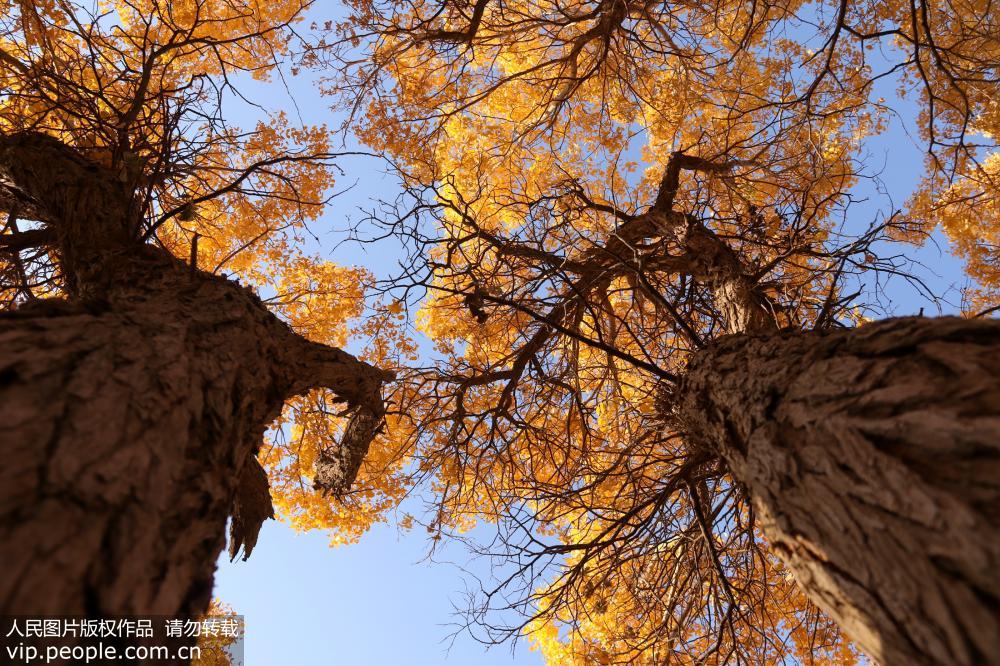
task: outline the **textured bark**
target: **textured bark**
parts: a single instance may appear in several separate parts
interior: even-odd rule
[[[685,256],[689,258],[690,265],[686,272],[696,279],[703,280],[712,290],[713,298],[723,317],[728,334],[767,330],[776,327],[775,305],[761,291],[755,280],[734,251],[721,239],[703,224],[693,221],[687,229],[684,241]]]
[[[679,415],[692,443],[720,453],[752,499],[764,535],[810,597],[882,666],[932,664],[979,665],[1000,663],[1000,443],[1000,321],[910,318],[889,320],[851,330],[726,337],[695,357],[682,387]]]
[[[233,548],[252,548],[261,521],[270,514],[266,481],[254,457],[264,430],[288,396],[312,386],[327,385],[349,395],[367,380],[377,387],[378,372],[333,349],[322,354],[276,319],[246,290],[223,279],[197,276],[163,256],[157,286],[149,274],[131,303],[118,302],[104,311],[68,303],[43,302],[0,317],[0,446],[6,464],[0,474],[0,597],[6,612],[196,613],[208,603],[215,560],[223,545],[226,519],[235,503]]]
[[[67,283],[68,300],[39,300],[0,317],[0,527],[0,613],[55,614],[199,614],[208,607],[216,558],[224,545],[226,517],[233,515],[231,549],[252,550],[261,522],[272,515],[266,476],[255,458],[266,426],[277,416],[285,399],[315,387],[327,387],[375,424],[363,432],[351,432],[341,445],[365,449],[383,413],[378,389],[387,375],[341,351],[304,340],[268,311],[252,292],[229,280],[195,270],[162,250],[137,240],[128,198],[121,194],[109,175],[50,138],[25,135],[0,140],[0,179],[7,198],[15,197],[40,213]],[[349,486],[354,476],[340,479],[338,489]]]

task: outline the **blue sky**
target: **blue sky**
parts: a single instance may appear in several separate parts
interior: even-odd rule
[[[512,653],[510,646],[499,646],[488,651],[466,632],[450,638],[456,631],[453,601],[460,604],[463,581],[459,570],[452,564],[422,562],[428,543],[419,531],[400,535],[394,527],[381,525],[370,531],[358,545],[332,548],[322,533],[297,534],[284,525],[270,520],[263,529],[257,546],[248,562],[221,562],[216,581],[216,594],[246,618],[245,662],[249,666],[265,666],[281,664],[346,666],[421,665],[450,664],[459,665],[542,664],[541,659],[522,642]],[[468,557],[457,547],[447,552],[461,565]]]
[[[394,525],[377,525],[356,545],[332,548],[325,533],[297,533],[278,521],[266,521],[250,560],[229,562],[225,551],[219,559],[214,595],[246,618],[244,658],[246,666],[294,665],[298,666],[471,665],[538,665],[544,662],[521,641],[518,646],[502,645],[488,650],[467,632],[456,632],[456,607],[464,608],[465,582],[471,582],[468,571],[483,577],[490,572],[483,562],[471,561],[460,545],[445,545],[435,553],[436,564],[426,560],[430,544],[422,528],[403,534]],[[333,190],[343,192],[331,202],[322,218],[309,226],[320,242],[307,248],[342,264],[362,265],[383,277],[393,273],[398,266],[393,243],[343,244],[344,230],[380,200],[392,200],[400,188],[393,178],[384,173],[384,163],[372,158],[352,157],[337,163],[344,170]],[[269,111],[287,110],[290,120],[336,127],[343,118],[330,112],[330,100],[322,98],[310,80],[290,76],[267,84],[244,80],[239,90]],[[262,112],[231,98],[224,117],[233,124],[250,126]]]
[[[356,545],[331,549],[324,533],[296,534],[280,522],[267,521],[251,559],[230,564],[223,555],[218,568],[215,594],[246,617],[245,663],[251,666],[279,664],[347,666],[508,664],[535,665],[543,662],[523,641],[516,647],[505,645],[487,650],[466,632],[456,633],[455,604],[462,606],[462,592],[471,579],[456,566],[424,561],[429,544],[421,530],[403,534],[391,525],[378,525]],[[396,262],[390,247],[342,245],[333,252],[348,219],[360,217],[359,207],[370,207],[376,198],[391,199],[396,187],[376,160],[354,159],[342,164],[346,171],[337,188],[355,185],[348,193],[334,200],[323,219],[312,227],[321,240],[320,250],[339,262],[363,265],[382,275],[392,272]],[[904,122],[894,121],[890,131],[869,142],[870,165],[879,171],[896,207],[900,206],[922,172],[922,147],[913,139],[912,106],[902,105]],[[948,254],[946,240],[938,233],[933,244],[906,252],[924,264],[915,268],[936,293],[952,303],[939,313],[953,312],[961,297],[956,289],[964,283],[960,262]],[[308,81],[292,78],[290,91],[305,123],[337,124],[327,105]],[[924,307],[928,315],[939,314],[937,307],[919,295],[913,287],[897,279],[885,293],[881,305],[888,314],[912,314]],[[890,204],[866,183],[858,192],[872,198],[852,208],[850,223],[862,226]],[[278,82],[256,89],[256,100],[270,100],[272,110],[293,107],[283,85]],[[460,546],[451,545],[435,558],[454,561],[481,575],[488,573],[484,562],[470,562]],[[891,101],[895,96],[895,82],[886,79],[878,93]],[[247,109],[233,109],[231,117],[236,122]]]

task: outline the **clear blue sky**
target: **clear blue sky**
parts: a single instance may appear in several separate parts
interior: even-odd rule
[[[449,640],[456,628],[453,602],[460,605],[468,577],[452,566],[422,562],[428,546],[422,530],[399,534],[394,526],[377,526],[355,546],[330,548],[326,536],[320,533],[296,534],[280,522],[266,522],[250,561],[230,563],[223,556],[218,569],[215,594],[247,618],[245,661],[249,666],[292,665],[379,666],[399,664],[409,666],[503,664],[535,665],[543,663],[523,642],[513,650],[508,645],[487,650],[464,631]],[[343,164],[348,174],[337,183],[342,187],[358,182],[352,191],[332,203],[324,219],[313,226],[326,252],[338,262],[361,264],[383,275],[392,271],[396,263],[390,251],[383,248],[341,246],[334,255],[330,250],[341,239],[333,230],[345,228],[345,220],[377,197],[391,198],[395,187],[375,160],[354,159]],[[872,167],[885,164],[881,177],[899,208],[922,171],[922,150],[897,121],[889,132],[869,143]],[[925,265],[916,269],[937,292],[956,306],[960,299],[956,288],[964,283],[959,262],[948,254],[946,241],[937,234],[937,243],[909,253]],[[291,92],[305,122],[335,124],[326,102],[307,81],[292,79]],[[891,285],[882,304],[889,314],[911,314],[926,306],[928,315],[938,314],[937,308],[918,296],[913,288],[901,281]],[[262,87],[248,85],[255,100],[270,100],[271,109],[287,108],[294,120],[291,102],[281,82]],[[888,203],[866,185],[862,188],[873,199],[852,209],[852,223],[863,225]],[[456,545],[436,559],[451,559],[465,565],[469,557]],[[894,82],[884,82],[879,93],[889,100],[895,97]],[[230,118],[237,122],[246,109],[232,108]],[[472,563],[472,570],[485,574],[484,563]]]
[[[248,666],[297,665],[387,666],[541,664],[539,657],[522,642],[512,654],[510,646],[499,646],[488,651],[465,632],[450,640],[455,631],[452,601],[462,603],[463,578],[453,565],[421,563],[427,543],[420,531],[399,535],[394,527],[379,525],[354,546],[331,548],[322,533],[297,534],[278,522],[266,522],[257,546],[248,562],[220,562],[215,593],[246,618],[245,662]],[[450,550],[459,563],[468,558],[458,547]]]

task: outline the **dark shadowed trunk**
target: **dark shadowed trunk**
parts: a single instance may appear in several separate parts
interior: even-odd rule
[[[329,387],[354,408],[363,428],[352,427],[334,459],[360,460],[382,415],[379,387],[387,375],[341,351],[306,341],[272,315],[250,291],[226,279],[197,271],[162,250],[138,241],[130,194],[120,190],[115,177],[51,139],[32,134],[0,138],[0,203],[13,201],[45,223],[39,236],[55,255],[67,287],[68,299],[36,301],[0,316],[0,524],[0,613],[195,614],[205,611],[210,598],[215,562],[224,544],[226,518],[233,516],[231,548],[252,549],[261,522],[272,514],[266,477],[255,457],[265,429],[287,398],[315,387]],[[349,464],[327,484],[336,491],[349,484],[357,468]]]
[[[851,637],[884,666],[931,664],[979,665],[1000,663],[1000,398],[1000,321],[908,318],[883,321],[856,329],[813,333],[783,332],[725,337],[694,358],[682,388],[679,414],[691,442],[719,453],[752,498],[762,532],[813,601],[831,615]]]

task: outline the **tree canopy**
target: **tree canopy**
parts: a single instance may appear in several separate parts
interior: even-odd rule
[[[877,276],[906,273],[905,243],[920,244],[940,227],[976,282],[963,306],[969,316],[990,312],[997,304],[996,172],[998,21],[986,3],[752,3],[478,2],[353,3],[351,15],[304,59],[327,75],[328,91],[349,108],[359,137],[392,158],[410,195],[376,220],[412,248],[411,262],[390,285],[417,307],[418,328],[435,342],[437,364],[408,375],[386,430],[430,480],[436,497],[431,531],[466,528],[477,520],[497,521],[500,537],[487,551],[507,558],[515,573],[484,594],[474,612],[490,640],[525,631],[552,663],[856,663],[859,655],[803,595],[761,538],[746,494],[715,455],[690,446],[674,416],[674,390],[690,356],[721,335],[777,328],[812,330],[862,323],[879,312],[868,299]],[[858,219],[857,185],[879,177],[865,144],[898,114],[914,113],[926,151],[924,179],[909,199]],[[898,84],[898,102],[877,98],[877,83],[888,76]],[[527,624],[498,622],[500,608],[522,612]]]

